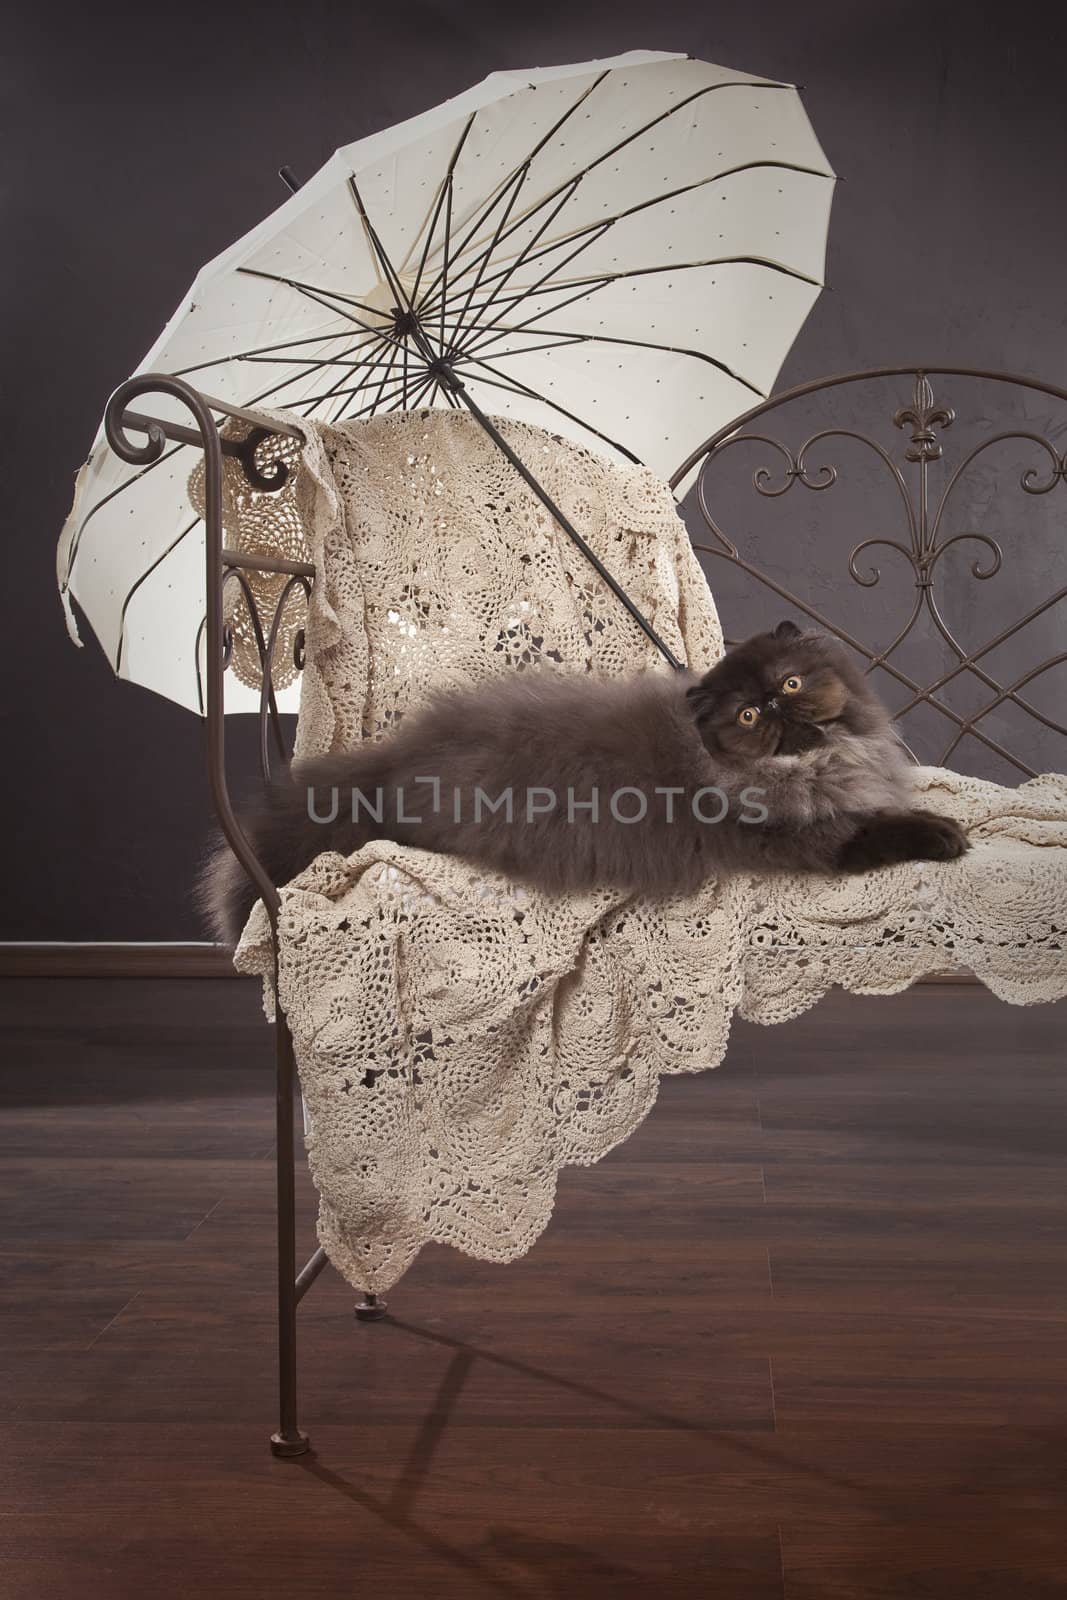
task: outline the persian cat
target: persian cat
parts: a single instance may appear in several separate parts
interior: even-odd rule
[[[438,691],[391,735],[348,752],[302,762],[244,810],[240,822],[273,881],[282,886],[326,849],[347,855],[374,838],[459,856],[542,890],[562,893],[610,888],[657,896],[691,893],[710,876],[740,873],[853,873],[910,860],[952,860],[969,847],[956,822],[913,806],[908,758],[881,703],[841,646],[827,636],[784,623],[733,648],[707,674],[652,672],[609,680],[539,670],[517,671],[472,687]],[[205,864],[199,897],[221,940],[234,941],[257,895],[227,846],[220,845]]]

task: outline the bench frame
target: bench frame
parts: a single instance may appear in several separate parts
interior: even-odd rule
[[[944,457],[943,434],[957,418],[953,408],[941,402],[931,380],[959,377],[1015,386],[1067,403],[1067,390],[1027,377],[972,368],[909,366],[838,374],[796,386],[752,408],[713,433],[676,471],[669,482],[674,490],[696,471],[693,493],[712,542],[693,541],[698,552],[729,563],[861,654],[871,670],[882,669],[904,686],[911,698],[895,713],[899,720],[920,706],[932,706],[952,724],[943,762],[970,736],[1029,777],[1035,769],[979,724],[1006,701],[1065,738],[1067,728],[1032,704],[1022,691],[1048,670],[1067,661],[1067,651],[1050,656],[1003,685],[983,662],[992,651],[1067,597],[1067,584],[1004,625],[976,650],[958,642],[939,604],[940,559],[949,546],[968,539],[980,547],[970,575],[981,582],[995,576],[1005,559],[1001,542],[983,531],[946,532],[950,497],[969,466],[994,444],[1013,439],[1032,445],[1039,466],[1024,470],[1019,485],[1024,494],[1044,496],[1067,481],[1067,456],[1047,435],[1013,427],[990,436],[961,460],[935,497],[930,468]],[[249,610],[262,671],[259,717],[261,770],[269,778],[272,743],[281,762],[289,757],[271,678],[282,615],[295,588],[310,594],[316,573],[313,564],[244,554],[225,548],[222,516],[224,457],[238,458],[252,487],[266,494],[281,487],[289,471],[282,461],[264,466],[262,448],[273,435],[301,438],[301,429],[204,395],[181,378],[143,373],[121,385],[108,404],[104,422],[110,447],[127,462],[147,465],[159,458],[169,439],[203,451],[207,580],[205,721],[210,789],[222,831],[263,900],[271,926],[277,996],[279,890],[256,855],[235,814],[226,779],[224,680],[233,644],[226,621],[225,590],[238,586]],[[769,449],[772,466],[759,465],[751,476],[754,492],[775,499],[799,485],[812,492],[828,491],[839,478],[834,465],[809,466],[810,451],[832,439],[857,441],[877,454],[898,490],[905,529],[903,538],[867,538],[851,548],[846,565],[852,581],[868,589],[881,581],[878,567],[861,570],[857,560],[875,545],[910,563],[917,592],[909,614],[891,644],[880,649],[868,645],[766,572],[719,526],[709,504],[709,478],[725,455],[744,441]],[[306,1454],[311,1443],[298,1424],[297,1307],[327,1262],[321,1247],[297,1270],[295,1203],[294,1099],[297,1077],[291,1032],[280,1003],[275,1016],[277,1217],[278,1427],[269,1440],[274,1455],[288,1459]],[[891,419],[908,437],[901,466],[875,438],[852,428],[822,428],[795,447],[763,430],[763,419],[802,398],[865,381],[898,377],[910,380],[912,392]],[[479,421],[673,667],[680,666],[658,635],[465,391],[455,395]],[[893,658],[925,613],[957,659],[954,667],[927,683],[919,681]],[[991,698],[967,716],[944,700],[943,690],[966,672],[987,688]],[[272,616],[260,616],[249,580],[250,571],[289,574]],[[191,424],[170,422],[130,408],[149,394],[172,396],[190,412]],[[385,1315],[385,1301],[369,1293],[355,1308],[356,1318],[370,1321]],[[302,663],[302,637],[297,636],[297,667]],[[233,437],[238,423],[248,429],[243,438]]]

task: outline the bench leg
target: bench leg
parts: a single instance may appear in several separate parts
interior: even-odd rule
[[[354,1314],[357,1320],[364,1321],[379,1320],[387,1314],[387,1305],[386,1301],[373,1293],[367,1292],[362,1300],[354,1307]]]
[[[279,1428],[270,1437],[271,1452],[279,1458],[294,1458],[309,1452],[309,1437],[299,1429],[297,1419],[296,1313],[297,1309],[294,1126],[295,1065],[291,1035],[284,1014],[278,1008],[276,1024],[276,1117],[278,1288]]]

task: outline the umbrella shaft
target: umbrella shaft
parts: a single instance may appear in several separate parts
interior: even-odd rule
[[[575,544],[674,670],[683,670],[683,665],[622,587],[603,564],[578,531],[521,460],[492,422],[468,394],[462,382],[447,363],[437,363],[443,379],[522,477],[559,525]]]

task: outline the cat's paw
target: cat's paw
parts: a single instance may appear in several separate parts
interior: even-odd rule
[[[880,813],[866,820],[843,848],[838,863],[840,869],[849,872],[860,872],[916,860],[947,861],[958,859],[970,848],[969,841],[957,823],[951,819],[931,812],[917,810],[897,813]]]
[[[971,848],[970,842],[961,827],[952,819],[932,812],[919,810],[910,814],[914,837],[914,853],[910,858],[938,861],[948,861],[958,859]]]

